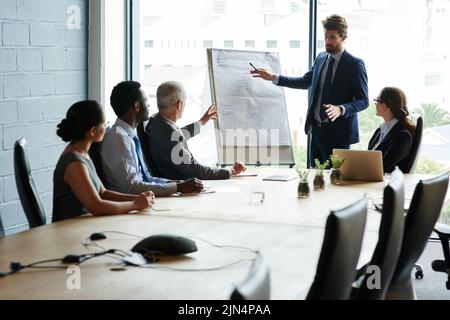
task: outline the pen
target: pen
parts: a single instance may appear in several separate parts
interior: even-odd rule
[[[254,71],[258,71],[258,70],[250,61],[249,64],[256,70]]]

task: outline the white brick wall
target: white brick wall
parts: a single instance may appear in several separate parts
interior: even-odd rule
[[[16,71],[16,51],[13,49],[8,49],[0,48],[0,72]]]
[[[42,70],[42,51],[38,49],[21,49],[17,51],[17,70],[20,71],[38,71]]]
[[[30,95],[30,82],[28,74],[12,74],[6,75],[5,73],[4,78],[4,98],[14,98],[25,97]]]
[[[29,29],[29,25],[21,22],[19,23],[13,22],[15,23],[3,23],[3,45],[10,46],[25,46],[29,45],[30,34]]]
[[[17,123],[18,119],[17,112],[17,101],[13,100],[11,101],[0,101],[0,127],[1,125]]]
[[[23,99],[18,102],[18,119],[26,123],[31,122],[42,121],[44,114],[43,107],[44,109],[44,103],[43,105],[44,100],[40,97],[38,98]],[[59,104],[59,108],[61,108],[60,106]]]
[[[5,126],[3,129],[3,149],[6,150],[13,150],[15,142],[16,141],[18,137],[24,136],[25,137],[29,136],[29,129],[30,127],[26,124],[19,124],[21,125]]]
[[[55,46],[56,42],[55,35],[55,27],[53,23],[32,23],[30,31],[30,41],[31,45],[36,46]],[[60,28],[66,28],[65,24]]]
[[[28,155],[33,177],[47,216],[47,222],[51,221],[53,181],[53,172],[55,164],[65,145],[56,134],[56,125],[64,117],[68,107],[75,102],[87,98],[87,1],[79,0],[0,0],[0,215],[7,235],[28,229],[27,221],[19,200],[15,182],[13,156],[14,142],[23,135],[28,141]],[[65,26],[68,16],[66,11],[69,5],[80,5],[82,17],[80,29],[70,30]]]
[[[4,0],[0,1],[0,19],[16,19],[16,1],[14,0]]]
[[[3,179],[0,178],[0,200],[2,203],[4,198],[3,187]],[[1,138],[1,134],[0,136]]]
[[[66,49],[48,49],[43,51],[43,70],[48,71],[60,70],[65,68],[66,64]],[[80,49],[83,50],[85,49]]]
[[[33,96],[37,96],[54,95],[55,91],[55,77],[53,73],[47,73],[45,74],[34,74],[30,76],[30,81],[31,95]]]

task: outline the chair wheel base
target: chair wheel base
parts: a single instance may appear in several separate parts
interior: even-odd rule
[[[418,279],[423,279],[424,275],[423,271],[419,270],[415,272],[415,278]]]

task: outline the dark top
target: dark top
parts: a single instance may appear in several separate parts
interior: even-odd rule
[[[181,180],[192,178],[196,178],[204,180],[209,180],[230,179],[230,171],[227,169],[222,169],[205,166],[198,163],[188,148],[187,140],[200,132],[198,123],[191,124],[181,129],[166,120],[158,113],[150,117],[145,129],[145,142],[148,146],[149,151],[145,155],[146,159],[151,158],[151,161],[146,161],[153,164],[152,172],[156,172],[162,177],[170,179]]]
[[[385,172],[391,173],[397,165],[401,171],[405,173],[407,164],[412,144],[413,138],[411,133],[401,122],[397,122],[388,133],[382,142],[377,146],[376,150],[382,151],[384,173]],[[380,137],[380,129],[378,128],[370,140],[368,147],[369,150],[372,150],[374,145],[377,143]]]
[[[359,142],[359,134],[357,113],[367,108],[369,104],[368,97],[368,82],[364,61],[352,55],[345,50],[342,55],[336,69],[331,88],[327,99],[321,101],[324,104],[343,105],[345,109],[345,113],[333,122],[328,123],[328,127],[336,133],[327,137],[328,141],[330,145],[347,145]],[[308,89],[308,109],[305,124],[305,131],[307,135],[311,132],[314,122],[314,117],[315,109],[320,90],[320,80],[323,69],[329,56],[327,52],[322,52],[317,56],[311,69],[302,77],[294,77],[280,76],[278,83],[279,86],[301,89]]]
[[[101,183],[94,166],[92,160],[86,158],[77,153],[63,153],[60,157],[54,171],[54,175],[53,179],[54,183],[53,198],[53,214],[52,221],[54,222],[88,213],[88,211],[78,199],[70,187],[64,181],[64,173],[67,166],[74,161],[82,162],[87,168],[92,182],[98,193],[100,191]]]

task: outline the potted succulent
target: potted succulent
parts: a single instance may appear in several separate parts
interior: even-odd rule
[[[309,197],[310,191],[309,182],[308,180],[309,170],[297,170],[300,178],[300,181],[298,185],[298,197],[301,198],[305,198]]]
[[[337,155],[331,155],[330,157],[332,168],[332,170],[330,176],[330,180],[332,184],[336,184],[337,185],[342,183],[342,176],[340,168],[345,161],[345,158],[342,158]]]
[[[315,159],[315,166],[316,172],[313,183],[314,187],[314,190],[318,191],[323,190],[324,190],[325,187],[324,170],[328,168],[329,164],[329,161],[327,160],[323,163],[322,163],[317,159]]]

